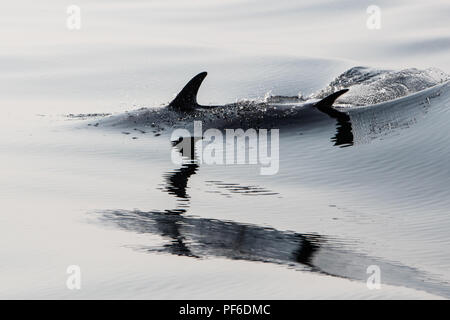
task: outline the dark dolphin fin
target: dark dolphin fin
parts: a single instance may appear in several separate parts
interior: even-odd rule
[[[197,102],[197,95],[199,88],[206,76],[208,72],[202,72],[197,75],[191,79],[179,93],[176,97],[168,106],[178,111],[191,111],[195,109],[195,108],[199,106]]]
[[[341,90],[329,95],[323,99],[313,105],[317,108],[317,109],[328,114],[329,109],[333,109],[331,107],[338,97],[350,90],[348,89],[343,89]]]
[[[343,89],[332,94],[326,97],[318,102],[314,105],[318,110],[337,120],[337,131],[336,135],[331,139],[335,142],[335,146],[339,146],[343,147],[353,145],[354,141],[354,137],[352,131],[352,127],[351,120],[348,114],[344,112],[339,111],[332,107],[332,105],[338,97],[347,92],[350,89]]]

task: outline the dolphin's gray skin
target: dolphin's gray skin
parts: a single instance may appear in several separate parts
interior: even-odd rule
[[[340,76],[320,93],[313,96],[322,100],[306,100],[295,97],[273,97],[264,102],[244,101],[221,105],[200,105],[197,101],[197,92],[208,73],[202,72],[192,78],[169,104],[162,108],[145,108],[103,118],[88,125],[128,129],[132,128],[143,133],[150,131],[157,135],[180,127],[192,132],[194,121],[201,121],[203,130],[211,128],[218,129],[258,129],[283,128],[284,132],[301,128],[307,130],[308,127],[327,126],[331,125],[330,118],[336,120],[336,134],[331,138],[335,146],[343,147],[368,142],[397,128],[409,127],[415,120],[412,114],[420,115],[431,98],[443,90],[448,92],[449,80],[435,81],[427,72],[418,70],[403,70],[399,72],[373,71],[357,67],[351,69]],[[351,93],[341,99],[342,103],[352,107],[340,108],[333,105],[338,98],[355,86]],[[333,91],[344,86],[343,90]],[[386,91],[391,94],[385,96]]]
[[[319,101],[313,102],[297,100],[293,103],[289,101],[284,103],[279,101],[259,102],[240,102],[221,105],[204,106],[197,103],[197,92],[208,73],[202,72],[191,79],[167,107],[162,109],[143,109],[103,119],[98,124],[127,128],[133,127],[143,131],[148,131],[149,127],[156,134],[165,129],[178,128],[192,129],[193,121],[202,121],[203,130],[210,128],[222,129],[277,128],[282,126],[286,129],[320,125],[329,118],[336,119],[336,134],[331,139],[335,146],[344,147],[367,142],[384,135],[398,128],[408,127],[425,112],[430,100],[444,91],[448,90],[449,82],[444,83],[397,99],[367,106],[356,106],[340,109],[333,106],[336,100],[350,89],[343,89],[330,94]]]
[[[311,102],[298,99],[293,103],[289,102],[239,102],[221,105],[200,105],[197,101],[197,94],[200,86],[208,73],[202,72],[191,79],[178,94],[165,108],[143,108],[138,110],[112,116],[102,119],[94,125],[114,127],[123,129],[132,127],[144,132],[150,130],[157,134],[166,129],[182,128],[191,129],[195,121],[202,121],[203,129],[213,128],[218,129],[255,129],[262,128],[266,129],[292,125],[297,127],[306,123],[311,123],[317,120],[321,121],[329,117],[323,117],[323,112],[331,107],[338,97],[349,90],[343,89],[329,95],[317,102]]]
[[[193,111],[200,108],[205,109],[219,107],[221,106],[202,106],[197,103],[197,96],[199,88],[203,81],[207,77],[207,72],[201,72],[191,79],[179,93],[174,100],[170,103],[168,107],[173,109],[177,111],[188,112]],[[343,89],[329,95],[318,102],[314,103],[314,104],[320,111],[330,108],[339,96],[340,96],[348,91],[348,89]],[[228,105],[224,105],[225,108]]]

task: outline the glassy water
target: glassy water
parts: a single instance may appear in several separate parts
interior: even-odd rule
[[[1,298],[425,298],[450,296],[449,177],[449,89],[444,76],[422,72],[431,66],[449,74],[449,6],[445,1],[381,3],[381,30],[369,30],[366,25],[368,1],[316,1],[301,4],[296,1],[150,1],[80,1],[82,29],[67,30],[66,4],[53,1],[18,1],[4,5],[5,18],[2,23],[2,51],[0,55],[3,115],[0,119],[1,204],[0,231],[3,245],[0,249]],[[180,166],[171,162],[171,153],[183,153],[169,139],[174,126],[143,120],[138,125],[129,120],[112,127],[110,121],[124,118],[124,112],[147,107],[165,118],[165,106],[191,77],[205,69],[209,74],[198,94],[200,104],[255,102],[241,114],[253,125],[256,118],[290,111],[288,119],[270,124],[280,130],[279,173],[267,176],[260,175],[260,165],[209,165],[199,162],[195,155],[187,155]],[[352,66],[370,66],[369,79],[355,85],[338,101],[346,117],[323,114],[302,105],[308,97],[316,98],[362,79]],[[69,265],[81,266],[82,289],[70,291],[66,285]],[[373,264],[381,269],[381,290],[367,289],[367,268]],[[285,107],[261,112],[259,104],[281,100]],[[408,73],[383,73],[379,70],[419,68]],[[246,123],[230,114],[240,103],[228,109],[227,119]],[[193,118],[183,119],[177,126],[192,124]],[[211,128],[220,125],[216,118],[211,118]]]

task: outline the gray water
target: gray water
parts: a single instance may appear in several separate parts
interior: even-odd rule
[[[55,1],[19,1],[4,5],[7,14],[2,25],[3,50],[0,56],[3,115],[0,119],[1,205],[0,298],[267,298],[449,298],[450,292],[449,148],[450,90],[444,79],[449,72],[448,5],[445,1],[379,3],[383,17],[380,31],[366,28],[368,2],[355,1],[298,3],[294,1],[200,1],[196,2],[78,1],[82,14],[82,30],[66,30],[66,5]],[[274,96],[295,97],[283,104],[296,107],[287,121],[271,124],[280,129],[280,169],[277,175],[262,176],[257,165],[205,165],[186,159],[182,166],[171,162],[170,124],[157,131],[150,123],[122,122],[120,126],[107,125],[111,119],[123,119],[124,112],[144,108],[167,116],[162,106],[168,103],[191,77],[206,69],[209,74],[198,95],[201,104],[219,104],[249,101],[259,104],[275,100]],[[350,85],[350,91],[337,102],[339,109],[349,114],[349,121],[339,121],[302,105],[305,101]],[[66,268],[71,265],[81,266],[82,289],[68,290]],[[367,289],[367,266],[376,265],[381,269],[381,290]],[[368,66],[369,79],[352,78],[354,66]],[[251,119],[263,111],[250,108],[244,113]],[[193,119],[182,119],[180,126],[190,125]]]

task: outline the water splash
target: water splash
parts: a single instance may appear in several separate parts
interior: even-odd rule
[[[450,76],[439,69],[433,68],[422,70],[411,68],[398,71],[392,70],[384,70],[358,66],[350,69],[343,73],[330,83],[326,88],[311,96],[310,98],[320,99],[334,92],[344,88],[350,88],[350,91],[338,99],[338,103],[353,106],[364,106],[371,105],[392,100],[418,92],[450,80]]]

